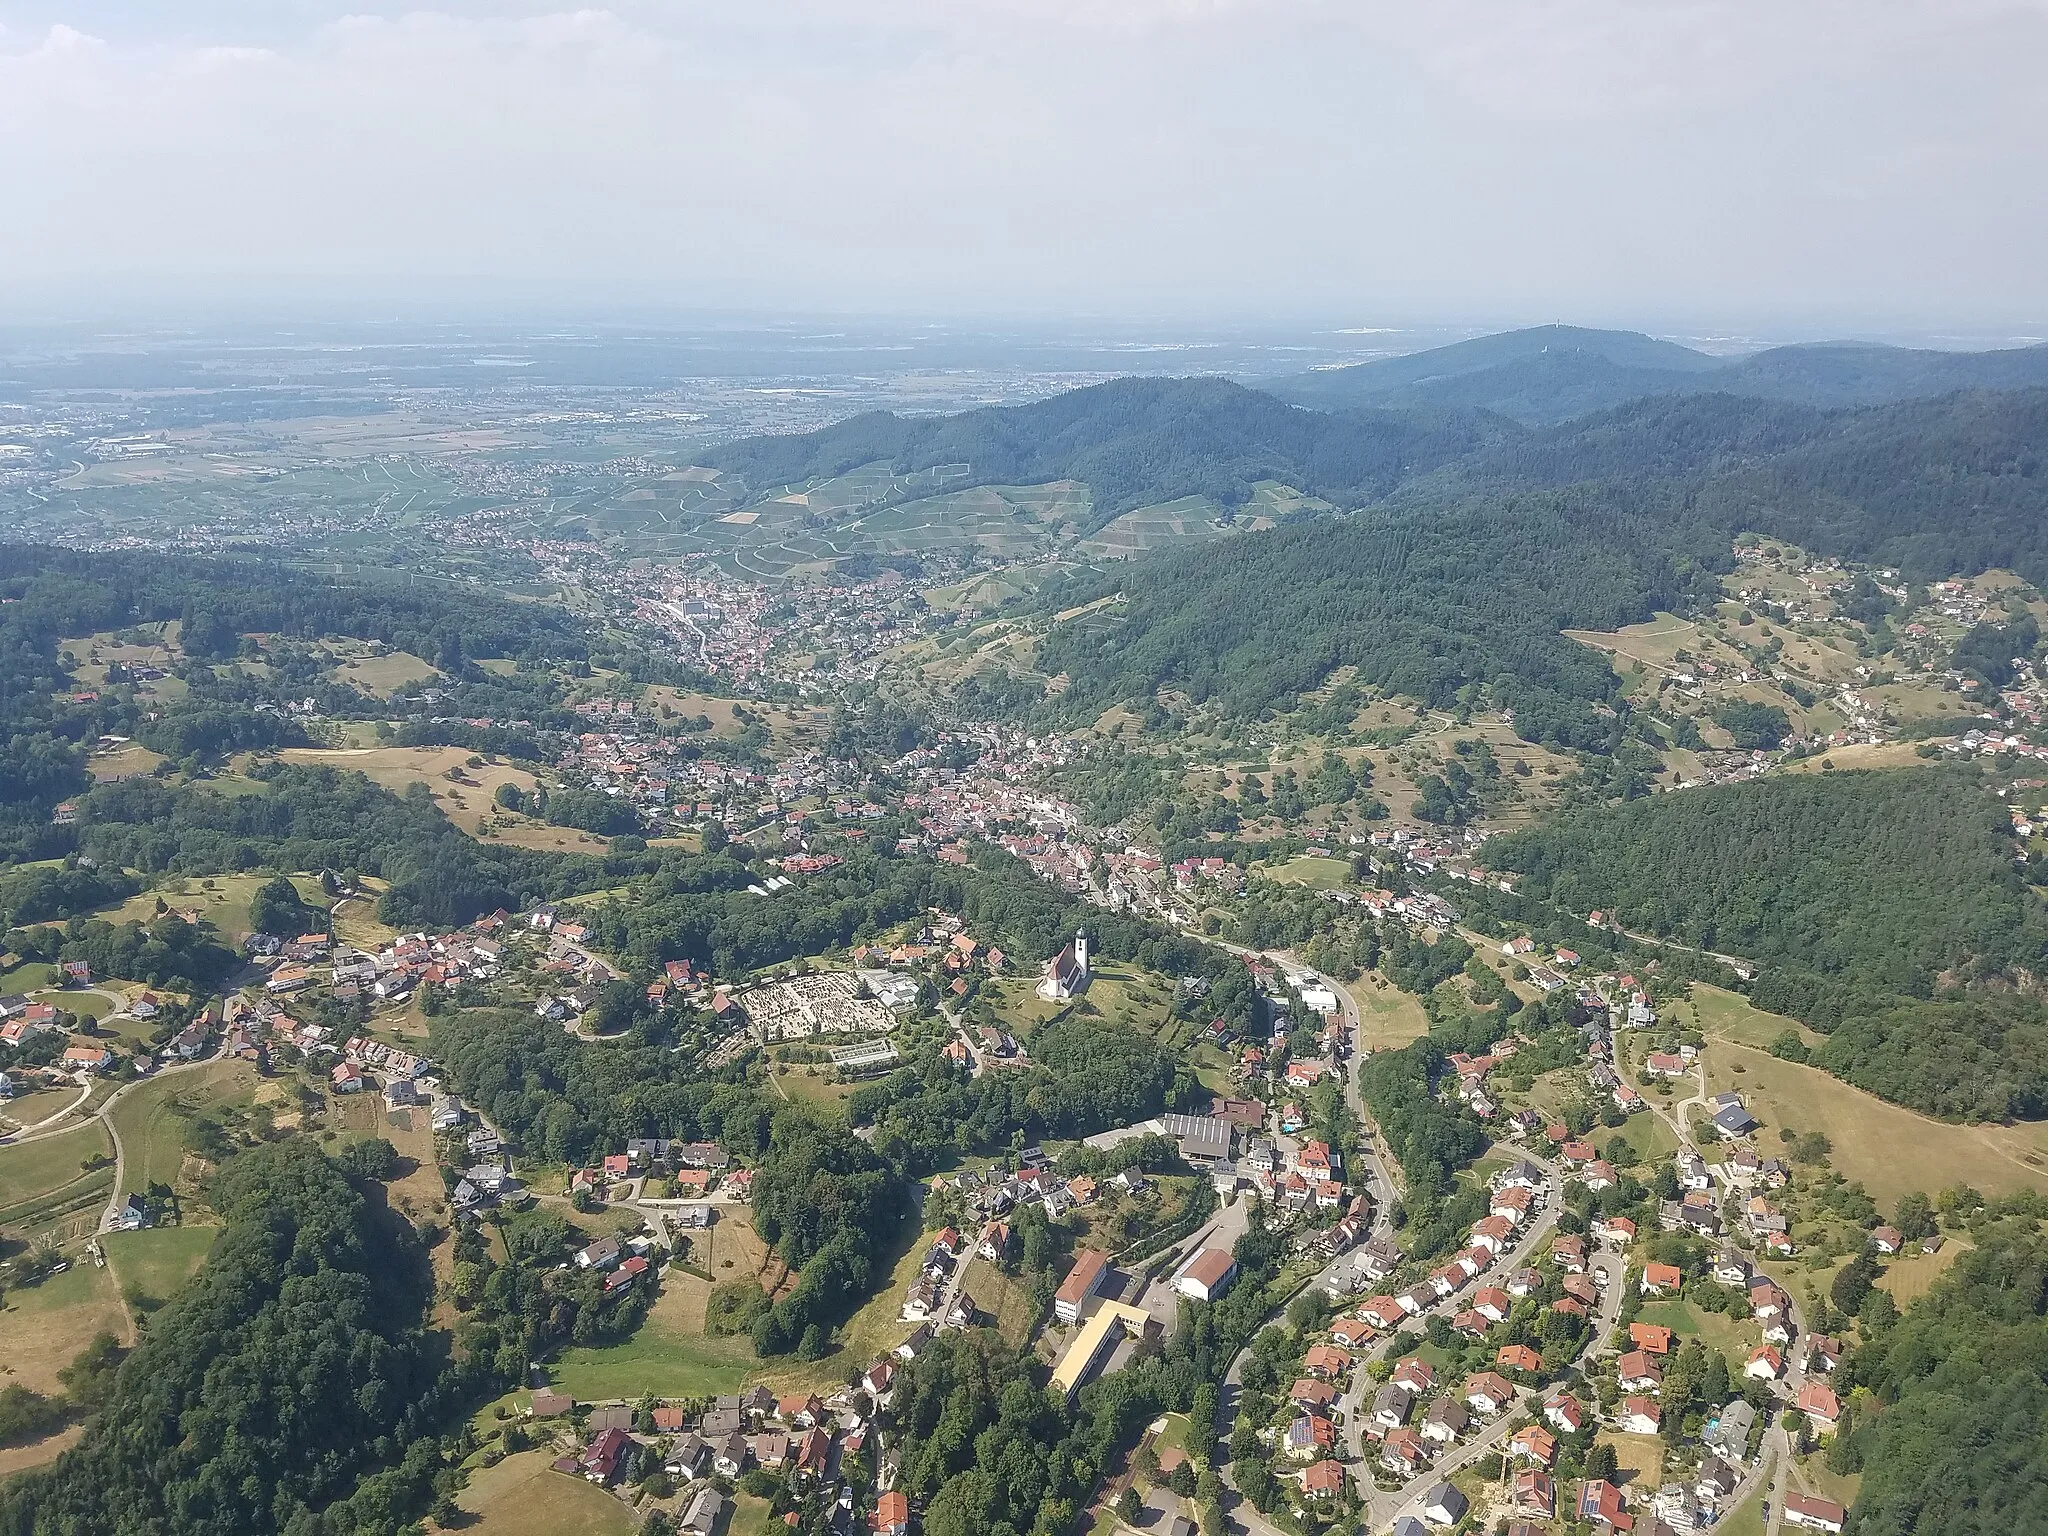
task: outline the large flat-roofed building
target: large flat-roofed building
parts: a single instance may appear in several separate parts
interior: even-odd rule
[[[1054,1369],[1050,1385],[1069,1397],[1082,1386],[1126,1337],[1142,1337],[1159,1326],[1156,1320],[1140,1308],[1117,1302],[1103,1302],[1089,1318]]]
[[[1166,1134],[1176,1138],[1181,1156],[1190,1163],[1207,1163],[1225,1160],[1230,1156],[1232,1128],[1229,1121],[1218,1117],[1169,1114],[1161,1117],[1161,1124]]]

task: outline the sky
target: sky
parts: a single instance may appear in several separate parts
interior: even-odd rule
[[[523,295],[538,302],[1037,314],[1323,315],[1357,324],[1431,321],[2023,331],[2048,320],[2048,0],[832,0],[632,0],[592,10],[486,0],[411,10],[308,0],[0,0],[0,312],[179,293]]]

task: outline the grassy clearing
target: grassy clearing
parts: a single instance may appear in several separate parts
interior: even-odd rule
[[[156,918],[159,899],[170,911],[209,922],[230,941],[240,940],[250,932],[249,908],[257,890],[274,877],[266,873],[166,879],[156,887],[129,899],[109,916],[116,922],[136,921],[147,924]],[[315,910],[324,909],[327,903],[316,882],[309,877],[294,882]]]
[[[1643,1322],[1667,1327],[1682,1338],[1699,1338],[1703,1344],[1720,1352],[1727,1360],[1731,1371],[1738,1379],[1751,1351],[1761,1342],[1761,1330],[1753,1321],[1732,1319],[1724,1314],[1705,1312],[1688,1302],[1674,1300],[1648,1303],[1642,1309],[1640,1316]]]
[[[135,1088],[121,1099],[112,1112],[125,1155],[125,1193],[144,1191],[157,1181],[175,1187],[186,1162],[185,1129],[191,1117],[228,1105],[254,1102],[258,1085],[256,1069],[246,1061],[213,1062],[195,1071],[164,1076]]]
[[[762,1365],[745,1336],[714,1338],[705,1333],[706,1307],[714,1285],[751,1277],[768,1289],[779,1277],[780,1267],[744,1212],[726,1212],[708,1232],[692,1235],[692,1263],[712,1275],[711,1281],[672,1266],[644,1324],[632,1338],[614,1345],[566,1350],[555,1371],[558,1386],[580,1398],[637,1397],[648,1390],[678,1396],[705,1396],[735,1391],[740,1383],[763,1376]]]
[[[1692,989],[1690,1001],[1694,1022],[1704,1035],[1765,1050],[1788,1029],[1796,1030],[1807,1045],[1815,1045],[1823,1038],[1795,1020],[1756,1009],[1742,995],[1697,982]]]
[[[607,841],[569,828],[554,827],[497,807],[493,798],[502,784],[511,783],[523,793],[531,793],[537,781],[529,771],[500,762],[468,767],[471,752],[458,747],[288,748],[279,754],[284,761],[321,764],[358,772],[401,796],[412,783],[426,784],[435,805],[457,826],[470,835],[542,851],[601,853]],[[458,781],[448,777],[451,770],[462,775]]]
[[[0,1225],[8,1222],[10,1215],[29,1205],[38,1204],[92,1177],[82,1167],[87,1161],[112,1154],[104,1129],[95,1121],[76,1129],[0,1149]]]
[[[1621,1475],[1616,1480],[1618,1485],[1628,1490],[1632,1500],[1661,1487],[1664,1444],[1658,1436],[1629,1434],[1601,1430],[1596,1437],[1597,1442],[1613,1447]]]
[[[22,1385],[46,1395],[63,1391],[57,1374],[102,1330],[126,1338],[128,1324],[111,1271],[95,1267],[89,1259],[75,1258],[70,1269],[33,1287],[8,1289],[0,1316],[0,1385]]]
[[[1426,1034],[1428,1030],[1428,1020],[1416,998],[1399,990],[1375,971],[1349,989],[1360,1013],[1360,1047],[1366,1051],[1399,1048]]]
[[[579,1477],[550,1471],[551,1452],[532,1450],[510,1456],[494,1466],[477,1471],[457,1499],[459,1506],[476,1518],[464,1527],[478,1536],[554,1536],[565,1531],[583,1536],[625,1536],[636,1528],[632,1514],[621,1501]]]
[[[1677,1137],[1659,1116],[1648,1112],[1640,1112],[1631,1116],[1625,1126],[1613,1134],[1628,1144],[1638,1155],[1640,1165],[1652,1169],[1674,1154],[1678,1144]],[[1606,1144],[1605,1134],[1596,1131],[1595,1138],[1603,1148]]]
[[[377,698],[386,699],[404,689],[439,678],[441,674],[430,664],[418,657],[400,650],[381,655],[361,654],[337,659],[335,670],[337,680],[352,685]]]
[[[1845,1178],[1861,1181],[1881,1207],[1889,1208],[1908,1189],[1932,1193],[1960,1183],[1990,1194],[2048,1186],[2048,1127],[2041,1124],[1963,1126],[1934,1121],[1879,1099],[1814,1068],[1733,1043],[1715,1041],[1705,1050],[1710,1093],[1737,1090],[1764,1129],[1759,1142],[1768,1145],[1781,1127],[1826,1133],[1832,1145],[1831,1163]]]
[[[0,1483],[18,1473],[46,1465],[78,1442],[82,1437],[85,1425],[74,1424],[54,1435],[26,1444],[0,1449]]]
[[[1901,1310],[1929,1290],[1935,1281],[1970,1244],[1951,1235],[1938,1253],[1931,1255],[1909,1252],[1884,1261],[1884,1271],[1877,1283],[1883,1289],[1890,1293]]]
[[[170,1300],[198,1272],[219,1233],[216,1227],[186,1225],[110,1234],[102,1240],[110,1267],[125,1293],[136,1293],[162,1301]]]
[[[1266,872],[1268,876],[1278,882],[1303,885],[1319,890],[1341,889],[1350,879],[1350,866],[1346,860],[1335,857],[1300,855]]]

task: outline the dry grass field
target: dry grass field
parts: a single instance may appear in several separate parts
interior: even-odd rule
[[[112,1270],[95,1267],[89,1259],[79,1257],[68,1270],[33,1287],[8,1289],[0,1310],[0,1386],[17,1384],[47,1395],[63,1391],[58,1375],[102,1330],[127,1340],[132,1334]]]
[[[413,782],[427,785],[435,805],[456,825],[473,836],[542,851],[598,853],[606,848],[606,840],[573,829],[556,827],[499,808],[492,799],[501,785],[509,782],[529,794],[537,783],[531,772],[502,763],[467,766],[472,753],[457,747],[383,748],[288,748],[279,754],[284,761],[321,764],[361,772],[379,785],[402,795]],[[462,776],[451,780],[451,769]]]
[[[551,1471],[552,1452],[536,1449],[509,1456],[497,1465],[474,1472],[456,1503],[473,1517],[461,1527],[477,1536],[561,1536],[561,1532],[581,1536],[626,1536],[637,1527],[633,1515],[621,1501],[581,1478]]]
[[[1738,1091],[1763,1128],[1759,1141],[1772,1146],[1781,1127],[1826,1133],[1832,1146],[1831,1165],[1846,1178],[1862,1182],[1881,1207],[1889,1208],[1903,1192],[1915,1190],[1931,1193],[1962,1183],[1988,1194],[2024,1188],[2048,1188],[2048,1124],[1964,1126],[1935,1121],[1874,1097],[1813,1067],[1781,1060],[1763,1051],[1717,1039],[1705,1051],[1710,1092]]]
[[[1395,1049],[1410,1043],[1428,1032],[1428,1020],[1417,998],[1401,991],[1376,973],[1371,973],[1348,988],[1360,1012],[1360,1048],[1366,1050]]]

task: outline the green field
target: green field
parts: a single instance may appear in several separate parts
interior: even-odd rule
[[[0,1227],[22,1232],[35,1228],[56,1212],[98,1202],[113,1181],[110,1166],[87,1172],[81,1166],[86,1160],[112,1152],[104,1130],[96,1120],[76,1129],[0,1150]]]
[[[125,1154],[125,1193],[145,1191],[153,1182],[174,1186],[184,1161],[186,1125],[192,1117],[222,1105],[253,1100],[257,1079],[253,1065],[240,1061],[211,1063],[194,1071],[165,1075],[136,1087],[122,1097],[112,1112]]]
[[[218,1234],[218,1228],[187,1225],[108,1234],[102,1241],[111,1267],[125,1293],[136,1294],[160,1301],[169,1300],[198,1272]]]
[[[1640,1314],[1641,1322],[1668,1327],[1682,1338],[1698,1338],[1706,1345],[1721,1352],[1727,1360],[1731,1373],[1738,1379],[1749,1354],[1761,1340],[1761,1330],[1752,1320],[1734,1320],[1723,1314],[1705,1312],[1686,1301],[1669,1300],[1644,1304]]]
[[[737,1391],[758,1370],[759,1362],[747,1337],[714,1338],[685,1327],[658,1303],[633,1337],[613,1345],[565,1349],[554,1365],[553,1374],[556,1388],[582,1400],[635,1399],[647,1393],[684,1398],[713,1396]]]

